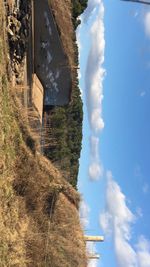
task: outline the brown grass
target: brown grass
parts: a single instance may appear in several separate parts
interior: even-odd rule
[[[60,31],[60,33],[64,49],[67,55],[69,60],[70,66],[74,66],[75,65],[74,60],[74,43],[73,45],[74,31],[72,21],[72,13],[71,11],[72,7],[71,0],[62,0],[64,1],[56,0],[49,0],[51,6],[56,20],[56,22]]]
[[[37,141],[31,130],[25,113],[14,96],[14,91],[12,96],[12,90],[7,78],[7,42],[4,24],[5,20],[3,2],[4,1],[0,0],[0,36],[5,38],[0,38],[0,133],[0,228],[0,267],[85,267],[87,264],[84,239],[80,225],[78,211],[79,199],[79,195],[63,178],[60,172],[45,158],[37,152]],[[29,145],[34,143],[34,149]],[[30,139],[28,146],[27,144]]]
[[[70,0],[61,0],[63,1],[57,0],[48,0],[53,12],[57,26],[59,30],[60,36],[64,50],[68,58],[71,70],[72,76],[72,83],[71,94],[72,94],[72,90],[76,90],[76,88],[78,85],[78,62],[78,58],[77,60],[78,54],[78,48],[77,46],[75,33],[72,18],[72,1]],[[71,96],[71,101],[72,99],[72,95]]]
[[[19,157],[16,168],[17,172],[16,178],[14,184],[14,188],[18,196],[24,200],[25,211],[23,213],[27,214],[30,222],[27,229],[26,244],[26,248],[27,258],[30,259],[30,264],[26,266],[48,266],[57,267],[62,266],[66,267],[75,266],[86,266],[85,243],[84,245],[83,236],[80,226],[78,212],[76,206],[78,203],[79,197],[76,191],[64,181],[59,172],[44,158],[38,155],[35,158],[32,154],[26,147],[22,147],[22,158]]]

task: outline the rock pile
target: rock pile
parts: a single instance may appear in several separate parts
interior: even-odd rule
[[[23,72],[24,60],[27,49],[29,33],[30,22],[31,12],[31,8],[30,1],[28,0],[26,1],[16,0],[12,10],[9,8],[9,4],[7,7],[7,17],[8,23],[7,30],[9,43],[11,64],[12,66],[12,70],[14,73],[16,77],[16,81],[17,83],[21,83]]]

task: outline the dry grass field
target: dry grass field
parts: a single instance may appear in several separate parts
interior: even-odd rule
[[[33,136],[25,114],[24,110],[18,102],[7,76],[8,62],[9,64],[7,41],[5,30],[5,15],[4,11],[3,0],[0,0],[0,97],[0,191],[0,267],[83,267],[87,266],[87,262],[83,234],[79,221],[78,208],[80,198],[78,193],[64,180],[60,172],[45,158],[38,153],[36,149],[36,140]]]
[[[74,60],[74,47],[73,43],[74,33],[72,21],[72,9],[71,0],[65,0],[61,1],[57,0],[49,0],[49,2],[52,8],[60,33],[63,45],[63,46],[68,57],[69,58],[70,66],[74,66],[75,65]]]

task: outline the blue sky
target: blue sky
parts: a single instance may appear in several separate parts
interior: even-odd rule
[[[78,187],[83,199],[81,206],[81,218],[86,234],[104,234],[106,242],[95,245],[91,244],[92,248],[102,255],[100,261],[93,261],[89,262],[89,267],[111,266],[112,267],[150,267],[150,208],[149,206],[150,198],[150,125],[149,121],[150,115],[150,12],[149,7],[133,3],[127,3],[117,0],[89,0],[87,9],[82,17],[82,23],[77,32],[78,42],[80,49],[80,84],[84,105],[84,120],[82,153],[80,161],[80,166]]]

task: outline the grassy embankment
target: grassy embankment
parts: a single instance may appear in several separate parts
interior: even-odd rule
[[[4,12],[3,1],[0,0],[0,97],[0,190],[0,267],[57,267],[86,267],[85,245],[83,239],[83,234],[80,226],[78,212],[79,195],[63,178],[59,171],[47,160],[36,152],[36,141],[32,135],[24,110],[16,100],[14,89],[11,88],[11,84],[7,76],[7,64],[9,63],[7,49],[7,40],[5,32],[5,16]],[[34,144],[34,153],[31,147],[31,143]]]

